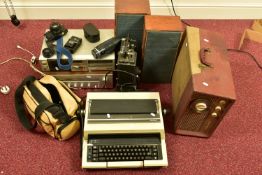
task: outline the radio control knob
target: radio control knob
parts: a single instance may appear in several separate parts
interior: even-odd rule
[[[215,109],[215,111],[220,112],[222,110],[221,106],[216,106]]]
[[[226,104],[226,101],[224,100],[220,100],[219,103],[222,107],[223,106]]]
[[[200,102],[195,104],[195,109],[197,112],[201,112],[207,109],[207,104],[203,102]]]
[[[215,112],[214,112],[210,115],[215,118],[219,115]]]

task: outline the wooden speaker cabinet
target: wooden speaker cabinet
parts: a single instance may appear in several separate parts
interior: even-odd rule
[[[179,16],[145,16],[145,21],[144,36],[142,50],[143,65],[142,72],[142,82],[149,83],[171,83],[174,66],[182,33],[184,29]]]
[[[172,80],[172,88],[173,110],[175,118],[174,127],[175,133],[185,135],[204,137],[210,137],[234,102],[236,98],[230,64],[228,60],[226,46],[223,37],[213,32],[193,27],[187,27],[181,42],[181,48],[176,62]]]
[[[150,7],[149,0],[115,0],[115,33],[116,37],[126,37],[129,35],[131,39],[137,40],[136,41],[136,48],[138,60],[138,65],[142,64],[141,63],[141,52],[143,35],[144,25],[144,16],[146,15],[150,15]]]

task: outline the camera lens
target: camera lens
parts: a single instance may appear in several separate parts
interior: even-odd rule
[[[55,53],[56,52],[52,49],[50,48],[47,48],[43,49],[42,53],[45,58],[49,58],[53,56]]]
[[[96,48],[94,48],[91,52],[94,57],[95,58],[99,58],[101,56],[101,52]]]

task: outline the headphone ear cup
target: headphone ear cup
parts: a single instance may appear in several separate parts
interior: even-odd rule
[[[55,50],[54,50],[50,48],[46,48],[42,50],[42,53],[45,58],[49,58],[53,56],[55,54]]]
[[[20,21],[18,19],[16,15],[11,15],[11,20],[12,24],[16,26],[20,25]]]

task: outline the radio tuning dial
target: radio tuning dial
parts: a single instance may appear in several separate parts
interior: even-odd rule
[[[207,104],[203,102],[199,102],[195,104],[195,110],[198,112],[202,112],[206,110],[207,108]]]
[[[197,113],[202,113],[208,110],[209,110],[209,106],[210,102],[208,100],[199,98],[200,99],[196,99],[191,102],[190,106],[191,110],[192,110]]]

